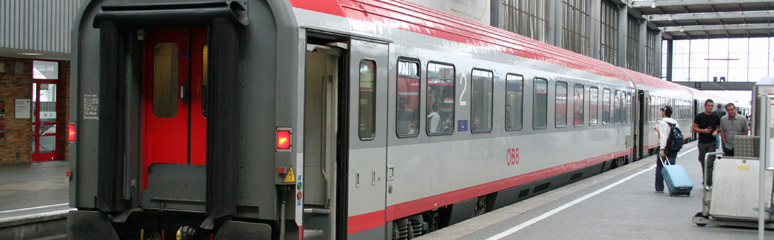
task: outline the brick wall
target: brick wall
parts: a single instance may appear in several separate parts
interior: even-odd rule
[[[15,99],[31,99],[32,95],[32,75],[33,61],[30,59],[25,59],[0,57],[0,64],[4,64],[4,72],[0,72],[0,99],[5,100],[5,137],[0,139],[0,164],[7,164],[31,162],[32,156],[32,128],[31,119],[16,119],[15,112]],[[69,147],[67,143],[67,124],[69,121],[69,95],[70,65],[69,61],[59,61],[59,81],[57,87],[57,128],[58,138],[59,160],[68,160],[68,155]],[[21,74],[15,74],[15,70],[17,61],[23,63],[23,70]]]
[[[0,142],[0,164],[5,164],[27,162],[31,162],[32,137],[31,126],[31,119],[16,119],[15,112],[15,99],[31,99],[32,85],[32,60],[26,59],[22,59],[6,58],[0,57],[0,64],[5,64],[3,73],[0,73],[0,99],[5,100],[5,137]],[[24,66],[22,74],[15,74],[16,62],[22,62]]]

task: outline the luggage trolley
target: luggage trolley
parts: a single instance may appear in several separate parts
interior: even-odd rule
[[[713,186],[707,188],[706,177],[703,183],[702,211],[697,213],[693,219],[693,223],[702,226],[709,224],[729,226],[758,227],[758,209],[759,199],[758,194],[760,163],[758,158],[748,157],[722,157],[722,152],[706,153],[705,160],[705,165],[708,157],[713,155],[719,157],[714,161]],[[766,210],[765,216],[766,220],[766,228],[774,228],[774,224],[771,212],[772,180],[772,172],[766,170],[766,196],[769,196],[765,202]],[[739,138],[735,138],[736,143],[740,143]],[[708,174],[705,166],[704,176]]]

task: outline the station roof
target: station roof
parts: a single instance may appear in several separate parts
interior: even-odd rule
[[[631,7],[641,13],[643,17],[662,30],[664,39],[695,39],[718,38],[751,37],[767,37],[774,36],[774,1],[767,0],[636,0],[631,3]]]

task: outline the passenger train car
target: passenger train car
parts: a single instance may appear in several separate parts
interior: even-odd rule
[[[71,147],[71,207],[78,208],[68,215],[68,235],[74,239],[228,239],[409,239],[644,157],[657,147],[652,128],[660,117],[659,106],[672,105],[684,133],[690,132],[690,122],[704,96],[690,89],[492,27],[481,25],[403,0],[351,0],[229,1],[207,0],[150,1],[97,0],[85,2],[73,30],[72,100]]]

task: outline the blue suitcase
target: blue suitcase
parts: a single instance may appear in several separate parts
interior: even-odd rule
[[[670,162],[666,161],[662,161],[662,165],[664,163],[662,171],[662,174],[669,190],[670,196],[683,195],[690,196],[691,191],[693,187],[692,181],[683,166],[675,164],[673,165],[666,165]]]

